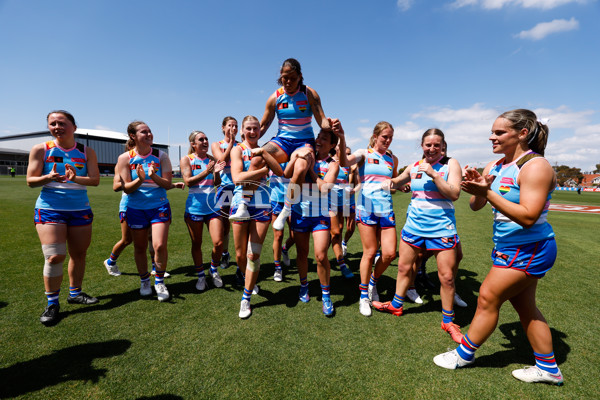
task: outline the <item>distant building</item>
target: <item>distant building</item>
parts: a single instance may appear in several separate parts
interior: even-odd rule
[[[566,180],[563,186],[566,187],[574,187],[578,186],[578,184],[577,180],[571,178],[567,180]]]
[[[112,131],[89,129],[76,129],[75,136],[76,141],[84,144],[94,149],[98,158],[99,169],[101,174],[113,174],[116,163],[119,155],[125,151],[125,146],[128,136],[124,133]],[[0,174],[5,175],[9,174],[11,166],[17,169],[17,175],[24,175],[27,169],[29,152],[34,145],[40,143],[53,139],[49,131],[43,131],[0,137]],[[154,147],[158,148],[168,154],[169,149],[168,145],[160,144],[154,144]]]
[[[583,178],[581,184],[584,187],[589,187],[597,185],[600,185],[600,174],[583,174]]]

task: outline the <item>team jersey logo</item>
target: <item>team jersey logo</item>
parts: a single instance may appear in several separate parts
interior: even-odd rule
[[[51,163],[63,163],[63,157],[61,156],[48,156],[46,160],[46,162]]]
[[[289,108],[288,107],[288,103],[279,103],[277,107],[278,110],[285,109]]]
[[[500,186],[499,189],[499,191],[501,195],[505,195],[510,192],[510,187],[506,186]]]
[[[369,158],[368,161],[368,163],[373,164],[379,164],[379,160],[371,158]]]

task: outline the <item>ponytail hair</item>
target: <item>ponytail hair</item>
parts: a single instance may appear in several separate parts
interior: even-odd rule
[[[137,126],[141,125],[146,123],[142,121],[137,120],[139,121],[134,121],[129,124],[127,128],[127,133],[129,137],[129,138],[126,144],[126,149],[129,150],[135,148],[135,142],[134,138],[136,134]]]
[[[394,129],[393,127],[389,122],[383,121],[381,121],[375,125],[374,130],[373,128],[373,133],[369,141],[369,148],[373,148],[375,144],[377,138],[381,133],[384,130],[390,128],[393,133]]]
[[[533,151],[543,156],[547,143],[549,132],[548,126],[543,122],[539,120],[534,112],[526,109],[515,109],[503,113],[498,117],[508,120],[511,124],[511,128],[519,132],[523,129],[526,129],[528,133],[525,139],[527,147]]]

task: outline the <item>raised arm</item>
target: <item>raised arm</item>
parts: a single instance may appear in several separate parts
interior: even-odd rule
[[[261,129],[260,138],[266,133],[270,126],[275,116],[276,95],[274,92],[267,100],[264,113],[260,123]]]
[[[212,154],[217,161],[222,161],[226,162],[229,160],[231,151],[235,145],[235,136],[232,136],[229,143],[227,148],[223,151],[220,147],[219,142],[213,142],[211,145],[211,150]]]
[[[323,130],[331,130],[330,120],[326,117],[322,107],[320,98],[315,90],[307,86],[307,97],[316,122]]]
[[[339,162],[341,166],[346,167],[350,167],[356,164],[361,162],[365,157],[365,150],[358,150],[352,154],[348,156],[346,152],[345,133],[340,121],[336,118],[337,119],[330,119],[329,121],[332,130],[339,140],[338,145],[340,154],[339,155]]]

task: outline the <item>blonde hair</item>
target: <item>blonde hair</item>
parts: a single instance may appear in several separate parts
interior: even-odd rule
[[[377,138],[382,132],[384,130],[390,128],[393,133],[394,129],[393,126],[388,122],[384,121],[380,121],[380,122],[376,124],[373,130],[373,133],[369,141],[369,148],[373,148],[375,144]]]
[[[194,144],[197,135],[200,134],[206,135],[204,132],[200,131],[192,131],[189,136],[189,138],[190,146],[188,151],[188,155],[193,153],[195,152],[193,147],[192,144],[193,142]]]
[[[249,121],[255,121],[259,123],[260,125],[260,122],[255,116],[249,115],[245,117],[244,118],[242,121],[242,130],[244,125],[244,124]]]

